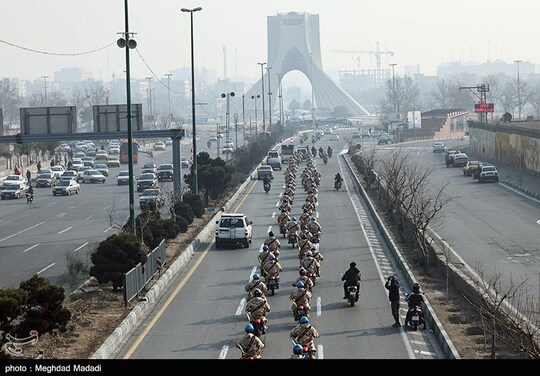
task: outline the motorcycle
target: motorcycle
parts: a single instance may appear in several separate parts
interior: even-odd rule
[[[253,317],[248,313],[246,313],[248,320],[252,326],[253,326],[254,330],[253,334],[258,337],[262,334],[266,334],[266,331],[264,326],[262,317]]]
[[[316,284],[316,280],[317,278],[315,273],[307,271],[306,276],[312,280],[313,284],[314,287]]]
[[[257,359],[261,359],[261,357],[260,356],[256,356],[250,355],[244,352],[243,348],[238,344],[236,346],[241,352],[241,359],[247,359],[252,360]]]
[[[27,200],[27,204],[29,204],[33,202],[34,195],[31,193],[27,193],[26,196]]]
[[[310,349],[313,347],[311,341],[308,345],[302,345],[303,351],[302,355],[303,359],[311,360],[312,359],[316,359],[315,355],[316,351],[315,349]],[[292,342],[294,345],[299,344],[295,341],[297,340],[292,339]]]
[[[279,289],[279,277],[275,275],[271,275],[270,277],[269,275],[267,286],[270,291],[272,296],[274,295],[276,289]]]
[[[357,294],[358,290],[358,286],[348,286],[347,289],[347,299],[350,304],[350,305],[352,308],[357,301],[358,301]]]
[[[417,306],[416,306],[409,308],[408,316],[409,318],[406,324],[413,328],[413,330],[417,330],[418,326],[423,325],[424,329],[426,329],[426,323],[424,318],[423,315],[421,307]]]
[[[329,158],[333,157],[332,156],[333,150],[330,148],[328,148],[327,153]]]
[[[291,244],[293,248],[296,247],[297,241],[297,234],[295,233],[290,233],[288,236],[288,244]]]
[[[299,321],[302,316],[310,317],[309,316],[309,310],[305,307],[302,305],[297,305],[294,311],[294,317],[295,321]]]
[[[342,182],[337,180],[336,180],[334,185],[334,189],[338,191],[339,191],[339,188],[340,190],[342,186]]]
[[[271,184],[269,183],[265,183],[264,185],[264,189],[266,193],[269,193],[271,186]]]
[[[279,226],[280,230],[280,234],[282,234],[284,239],[286,237],[287,231],[286,225],[282,225],[280,224]]]

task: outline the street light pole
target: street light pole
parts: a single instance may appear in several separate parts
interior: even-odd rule
[[[194,49],[193,26],[193,13],[202,10],[201,6],[193,9],[182,8],[181,11],[190,13],[191,23],[191,63],[192,67],[191,71],[192,91],[192,131],[193,155],[192,174],[194,181],[193,195],[198,195],[198,186],[197,163],[196,140],[195,102],[195,85],[194,81],[195,77],[194,58]]]
[[[130,38],[132,33],[129,32],[128,14],[128,0],[124,0],[125,18],[125,32],[123,33],[124,37],[119,39],[116,44],[121,48],[125,48],[126,70],[126,88],[127,110],[127,130],[128,152],[129,193],[129,222],[132,234],[136,234],[135,218],[134,199],[133,148],[132,115],[131,117],[131,92],[130,87],[131,83],[130,72],[130,57],[129,50],[132,48],[136,48],[137,44],[135,40]]]
[[[245,146],[245,132],[246,128],[245,119],[245,94],[242,94],[242,113],[243,137],[243,146]]]
[[[262,98],[262,112],[263,110],[262,117],[263,133],[266,132],[265,119],[265,111],[264,92],[264,69],[263,69],[266,62],[262,62],[264,63],[258,63],[261,67],[261,82],[262,90],[261,94]]]
[[[45,76],[41,76],[44,80],[44,103],[46,107],[47,105],[47,78],[50,76],[46,75],[43,75]]]
[[[170,78],[172,75],[173,74],[169,73],[164,75],[167,77],[168,83],[168,105],[169,119],[170,125],[172,122],[171,103],[171,99],[170,92],[171,94],[170,85]]]
[[[255,131],[257,137],[258,135],[258,120],[257,103],[257,99],[260,98],[260,95],[252,95],[251,98],[255,100]],[[252,136],[251,131],[250,129],[250,136]]]
[[[284,127],[283,114],[283,106],[282,99],[283,101],[282,94],[282,79],[283,75],[279,73],[277,74],[278,80],[278,97],[279,115],[280,123],[282,127]]]
[[[226,123],[226,136],[227,134],[226,141],[230,140],[229,139],[230,118],[230,97],[234,97],[235,93],[233,92],[229,92],[231,93],[222,93],[221,96],[222,98],[226,98],[226,119],[225,117]],[[237,132],[236,135],[236,141],[235,147],[237,147]],[[228,153],[227,156],[227,160],[229,156],[229,154]]]
[[[521,119],[521,93],[520,82],[520,78],[519,63],[523,60],[516,60],[513,62],[517,63],[517,82],[518,102],[518,119]],[[487,118],[487,113],[486,116]]]
[[[271,67],[267,67],[268,84],[269,110],[269,131],[272,132],[272,109],[271,111],[272,106],[270,105],[272,105],[271,94],[272,96],[271,89],[271,77],[270,70],[273,68]]]
[[[152,76],[148,76],[144,78],[147,80],[148,80],[147,97],[148,101],[148,111],[149,119],[153,119],[152,115],[152,111],[151,88],[151,82],[153,78]]]

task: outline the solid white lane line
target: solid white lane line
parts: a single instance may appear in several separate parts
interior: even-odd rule
[[[238,307],[236,311],[235,316],[240,317],[238,316],[242,315],[245,303],[245,298],[242,298]]]
[[[4,241],[20,234],[36,227],[44,223],[45,222],[41,222],[37,224],[26,229],[25,229],[13,234],[1,239],[0,238],[0,242]]]
[[[318,317],[321,316],[322,310],[321,297],[317,297],[317,305],[316,303],[317,309],[317,315]]]
[[[278,207],[279,205],[279,201],[277,201],[275,206]]]
[[[252,280],[253,275],[256,273],[257,267],[258,266],[254,266],[251,271],[248,281],[248,282]],[[262,246],[261,249],[262,251]]]
[[[44,268],[38,272],[37,273],[38,275],[41,274],[41,273],[55,265],[55,263],[53,263],[48,266]]]
[[[276,212],[273,212],[271,216],[271,218],[275,218]],[[539,222],[540,222],[540,221],[539,220]]]
[[[105,233],[111,230],[112,228],[113,227],[108,227],[105,231],[104,229],[104,233]]]
[[[88,216],[90,217],[85,218],[84,222],[85,221],[89,221],[88,220],[93,217],[93,215]]]
[[[324,359],[324,355],[323,346],[324,345],[320,344],[318,345],[317,346],[317,356],[316,354],[317,359]]]
[[[40,243],[36,244],[22,251],[22,253],[24,253],[40,245],[38,244]]]
[[[268,234],[271,230],[272,226],[270,225],[268,228],[267,232]]]

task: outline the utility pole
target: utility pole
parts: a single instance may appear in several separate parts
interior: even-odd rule
[[[261,94],[262,100],[262,112],[263,110],[262,117],[263,133],[266,132],[265,119],[265,108],[264,95],[265,97],[264,90],[264,65],[266,65],[266,62],[262,62],[264,63],[258,63],[261,67],[261,84],[262,90]]]
[[[271,89],[271,77],[270,70],[273,68],[271,67],[267,67],[268,85],[269,108],[269,132],[272,132],[272,103],[271,94],[272,96]]]
[[[170,83],[170,78],[172,75],[173,74],[169,73],[164,75],[168,78],[168,103],[169,121],[169,126],[172,122],[172,118],[171,105],[171,99],[170,92],[171,94]]]

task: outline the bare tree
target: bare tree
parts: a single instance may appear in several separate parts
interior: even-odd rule
[[[3,111],[3,123],[8,129],[19,123],[19,115],[20,117],[19,109],[22,105],[24,99],[18,93],[17,87],[7,78],[3,78],[5,79],[0,80],[0,107]]]
[[[474,297],[463,294],[466,299],[476,308],[484,324],[484,331],[491,335],[490,349],[492,358],[496,359],[497,341],[500,339],[512,345],[516,351],[525,353],[529,358],[540,359],[540,308],[537,300],[527,294],[525,290],[526,279],[518,283],[512,278],[508,284],[502,284],[502,273],[496,273],[491,277],[486,279],[483,273],[479,271],[479,282],[477,286],[478,296]]]
[[[403,77],[394,77],[394,80],[390,79],[386,80],[385,84],[386,90],[385,97],[380,104],[379,112],[383,114],[394,112],[394,107],[396,113],[400,114],[410,108],[420,108],[420,93],[418,88],[410,76]]]
[[[540,119],[540,84],[537,83],[531,88],[529,102],[534,109],[536,113],[536,119]]]
[[[432,99],[436,107],[444,109],[449,108],[448,104],[450,99],[450,95],[449,92],[450,88],[447,80],[443,79],[438,81],[437,80],[436,89],[431,92]]]

